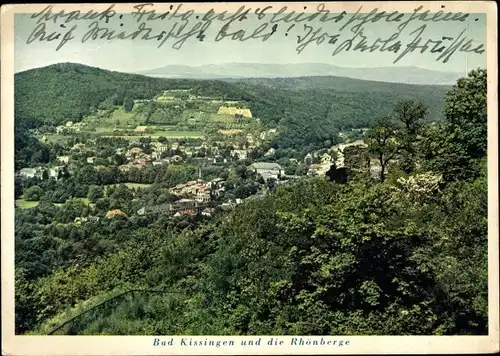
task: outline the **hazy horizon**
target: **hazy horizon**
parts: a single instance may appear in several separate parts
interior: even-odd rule
[[[366,69],[370,68],[374,69],[381,68],[414,68],[431,71],[447,73],[459,73],[455,71],[439,69],[432,69],[414,65],[373,66],[342,66],[324,62],[314,62],[292,63],[276,63],[270,62],[266,63],[248,62],[234,62],[210,63],[194,65],[190,65],[179,63],[173,64],[159,65],[156,67],[149,68],[132,71],[124,71],[113,69],[104,68],[100,66],[76,61],[60,61],[24,69],[14,72],[19,73],[35,69],[43,68],[52,65],[67,63],[78,64],[113,71],[128,73],[136,73],[153,70],[168,66],[174,66],[196,68],[207,66],[220,66],[232,64],[266,65],[274,66],[275,65],[329,65],[345,69]],[[486,67],[478,67],[482,69]],[[471,66],[470,69],[474,69]]]

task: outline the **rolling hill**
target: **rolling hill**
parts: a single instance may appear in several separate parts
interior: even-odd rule
[[[176,65],[169,65],[149,70],[141,71],[137,73],[154,77],[173,78],[217,79],[240,78],[285,78],[319,76],[327,76],[344,77],[365,80],[396,83],[438,85],[453,85],[462,74],[453,72],[445,72],[425,69],[412,66],[402,67],[350,68],[321,63],[277,64],[243,63],[227,63],[223,64],[214,64],[198,66]]]
[[[185,80],[167,80],[105,70],[98,68],[72,63],[60,63],[52,65],[29,70],[15,74],[15,110],[16,120],[35,126],[43,124],[56,125],[67,119],[76,121],[104,103],[122,105],[125,98],[130,97],[134,99],[148,99],[166,89],[179,89],[192,88],[201,95],[214,92],[227,92],[231,84]]]
[[[122,105],[126,99],[149,99],[167,89],[190,89],[194,95],[233,99],[245,102],[255,115],[264,125],[281,126],[282,137],[279,145],[283,147],[297,147],[330,139],[334,132],[343,129],[366,127],[377,117],[389,114],[397,101],[410,99],[423,102],[429,109],[428,121],[441,121],[444,94],[451,88],[447,86],[411,85],[359,80],[342,77],[304,77],[296,78],[209,80],[153,78],[141,75],[115,72],[73,63],[61,63],[15,74],[15,109],[16,123],[32,127],[43,125],[57,125],[67,120],[77,121],[97,108],[112,105]]]

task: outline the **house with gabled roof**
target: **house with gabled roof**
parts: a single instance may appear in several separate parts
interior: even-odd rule
[[[279,164],[271,162],[256,162],[251,165],[248,167],[252,170],[257,174],[259,174],[266,180],[269,178],[279,179],[280,177],[284,175],[284,170]]]

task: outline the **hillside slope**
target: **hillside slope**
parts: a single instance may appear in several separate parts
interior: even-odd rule
[[[139,75],[115,72],[73,63],[60,63],[45,67],[33,69],[15,74],[15,111],[17,119],[37,125],[44,124],[56,125],[67,119],[77,120],[99,106],[102,102],[109,101],[116,105],[121,105],[126,97],[131,97],[135,99],[148,99],[166,89],[179,89],[192,88],[200,95],[216,92],[224,93],[229,91],[230,84],[211,82],[204,82],[188,80],[168,80],[148,77]]]
[[[108,71],[78,64],[62,63],[15,74],[15,112],[17,124],[26,124],[32,127],[44,124],[57,125],[67,120],[76,121],[103,105],[122,105],[126,98],[139,99],[151,98],[165,89],[192,89],[192,94],[234,99],[246,102],[256,117],[265,125],[280,126],[282,134],[278,143],[281,147],[298,147],[331,139],[332,135],[338,130],[368,126],[375,117],[387,115],[396,102],[410,99],[423,102],[429,109],[428,120],[437,121],[442,119],[441,109],[444,96],[449,87],[443,86],[424,86],[365,81],[336,77],[311,77],[268,79],[246,79],[226,81],[151,78],[146,76]]]

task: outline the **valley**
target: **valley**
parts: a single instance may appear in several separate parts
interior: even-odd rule
[[[487,227],[486,71],[478,68],[452,86],[400,84],[329,76],[275,78],[171,79],[116,72],[72,63],[61,63],[18,73],[15,77],[15,212],[16,334],[33,335],[444,335],[487,333]]]

